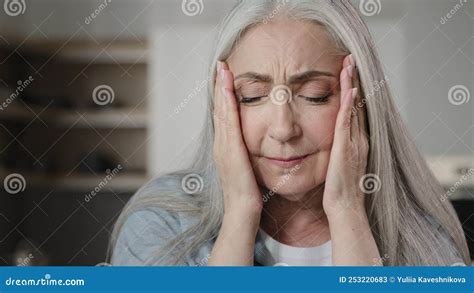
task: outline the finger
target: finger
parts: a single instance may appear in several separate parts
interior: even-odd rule
[[[352,96],[352,82],[349,70],[351,69],[350,64],[350,56],[346,56],[343,61],[343,68],[340,74],[340,84],[341,88],[340,95],[341,100],[340,103],[340,107],[336,121],[336,129],[335,138],[342,139],[346,139],[350,140],[350,119],[352,104],[351,98]]]
[[[357,140],[359,128],[358,130],[358,122],[357,124],[358,119],[357,110],[355,106],[358,92],[358,88],[354,89],[355,85],[354,81],[355,79],[355,73],[356,69],[353,55],[349,54],[345,59],[346,64],[347,64],[346,68],[346,72],[345,79],[341,82],[345,83],[345,89],[351,92],[351,98],[353,99],[351,102],[350,130],[350,134],[349,136],[351,141],[353,142]]]
[[[222,97],[221,91],[220,89],[222,86],[222,79],[221,70],[223,65],[224,64],[220,61],[217,62],[216,71],[215,85],[214,92],[214,104],[217,109],[219,105],[222,101],[222,99],[218,99],[218,97]]]
[[[218,61],[218,64],[216,70],[216,79],[214,93],[214,111],[213,116],[214,120],[215,134],[218,139],[221,135],[222,127],[223,122],[225,118],[225,107],[224,102],[225,102],[223,94],[221,89],[223,80],[222,79],[222,73],[220,69],[222,68],[222,62]]]
[[[233,129],[240,129],[240,118],[238,110],[238,106],[236,98],[234,92],[234,85],[233,87],[234,80],[233,73],[229,69],[228,65],[225,62],[223,65],[223,71],[224,77],[222,85],[222,89],[224,96],[226,109],[226,113],[227,122],[229,123],[229,127]]]
[[[353,55],[349,54],[344,60],[347,65],[347,75],[351,82],[347,81],[341,81],[349,83],[344,85],[350,87],[351,89],[354,100],[352,106],[352,113],[350,125],[351,130],[350,131],[350,138],[352,142],[356,142],[359,138],[360,134],[360,117],[361,117],[360,113],[361,109],[360,110],[358,106],[359,100],[358,79],[355,61]],[[354,91],[353,88],[357,88]]]
[[[335,140],[338,141],[350,141],[351,121],[352,110],[354,89],[346,91],[346,95],[341,98],[341,105],[336,119]]]
[[[237,100],[236,99],[234,92],[234,78],[233,74],[230,70],[228,64],[225,62],[223,62],[222,65],[223,70],[225,75],[223,84],[224,90],[225,92],[229,91],[229,93],[225,93],[225,96],[227,96],[232,99],[228,99],[226,100],[231,100],[231,108],[236,104],[238,103],[232,103]],[[237,107],[238,109],[238,104]]]
[[[222,62],[222,66],[224,66],[222,68],[226,70],[229,70],[229,67],[227,63],[226,62]]]
[[[348,66],[350,63],[351,65],[351,54],[350,54],[346,56],[343,61],[343,66],[344,68]]]
[[[366,126],[366,101],[363,100],[363,93],[361,89],[360,81],[356,63],[354,65],[355,71],[354,69],[353,81],[354,87],[358,87],[359,91],[355,100],[354,110],[356,117],[354,117],[355,130],[353,132],[357,133],[357,138],[358,156],[362,163],[360,166],[360,170],[361,174],[366,174],[368,151],[369,153],[368,132]]]
[[[350,137],[352,142],[358,143],[359,137],[360,137],[359,120],[359,109],[357,109],[356,105],[355,105],[358,99],[357,97],[358,95],[358,89],[357,87],[353,89],[354,93],[353,94],[354,96],[353,101],[351,107],[351,120],[350,125],[351,123],[350,129],[351,127],[351,133]]]
[[[353,67],[350,62],[350,55],[344,58],[343,64],[343,68],[340,75],[341,96],[342,97],[343,97],[350,91],[353,86],[352,85],[352,75],[351,77]]]
[[[355,103],[355,108],[357,111],[356,113],[358,117],[357,118],[359,136],[365,135],[365,113],[366,113],[365,109],[365,104],[363,100],[362,101],[363,97],[361,90],[359,90]],[[358,67],[353,56],[351,54],[350,61],[354,67],[352,79],[352,83],[354,87],[361,88],[360,85]]]

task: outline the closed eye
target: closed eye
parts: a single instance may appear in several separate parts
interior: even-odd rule
[[[309,102],[311,103],[318,104],[324,104],[328,102],[330,95],[326,95],[328,96],[318,97],[314,97],[298,96],[302,98],[303,98]]]
[[[317,97],[313,97],[299,96],[299,97],[303,98],[307,101],[314,104],[324,104],[328,102],[330,95],[326,95],[328,96]],[[264,96],[259,96],[261,97],[242,97],[240,101],[240,103],[245,104],[250,104],[255,103],[261,101],[262,98],[264,98]]]
[[[245,104],[249,104],[254,103],[259,101],[264,97],[262,96],[260,97],[242,97],[240,101],[240,103]]]

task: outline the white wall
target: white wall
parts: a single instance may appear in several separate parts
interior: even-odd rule
[[[189,16],[184,14],[181,9],[181,5],[169,4],[167,9],[169,19],[164,23],[159,23],[151,35],[150,42],[152,46],[152,59],[150,73],[150,111],[152,112],[150,124],[150,139],[149,156],[151,163],[151,172],[153,176],[179,169],[187,165],[194,154],[199,141],[198,136],[202,129],[205,116],[209,59],[218,28],[218,24],[230,7],[230,1],[205,1],[202,13],[195,16]]]
[[[472,98],[474,91],[474,38],[473,2],[465,3],[463,8],[459,10],[445,23],[441,21],[441,17],[446,15],[460,1],[410,1],[415,3],[408,5],[408,14],[405,20],[403,33],[406,39],[404,50],[406,71],[402,73],[406,81],[406,99],[408,103],[405,109],[408,124],[412,133],[416,138],[417,143],[423,152],[430,155],[441,156],[458,154],[469,155],[473,158],[474,152],[474,102]],[[460,105],[454,105],[449,102],[448,95],[451,88],[457,85],[462,85],[468,88],[471,96],[470,102]]]
[[[150,111],[152,111],[150,129],[150,149],[149,157],[151,161],[152,174],[156,175],[183,167],[195,152],[199,132],[202,128],[206,106],[208,66],[207,62],[214,35],[208,26],[189,26],[158,29],[151,39],[155,46],[153,50],[152,65],[150,73]]]

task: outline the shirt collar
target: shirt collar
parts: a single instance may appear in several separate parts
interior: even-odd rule
[[[254,252],[254,265],[257,266],[263,266],[264,263],[270,261],[273,263],[275,262],[270,252],[265,245],[264,241],[261,234],[260,229],[258,230],[256,237]]]

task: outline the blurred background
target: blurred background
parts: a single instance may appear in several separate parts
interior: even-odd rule
[[[237,1],[197,0],[193,1],[113,0],[1,0],[0,21],[0,265],[95,265],[104,263],[107,244],[114,221],[131,195],[150,178],[183,167],[196,150],[196,142],[204,117],[208,60],[220,21]],[[474,0],[363,0],[353,1],[370,28],[383,62],[388,82],[394,92],[397,106],[416,142],[436,176],[446,189],[446,199],[453,202],[465,230],[470,249],[474,252],[474,106]]]

